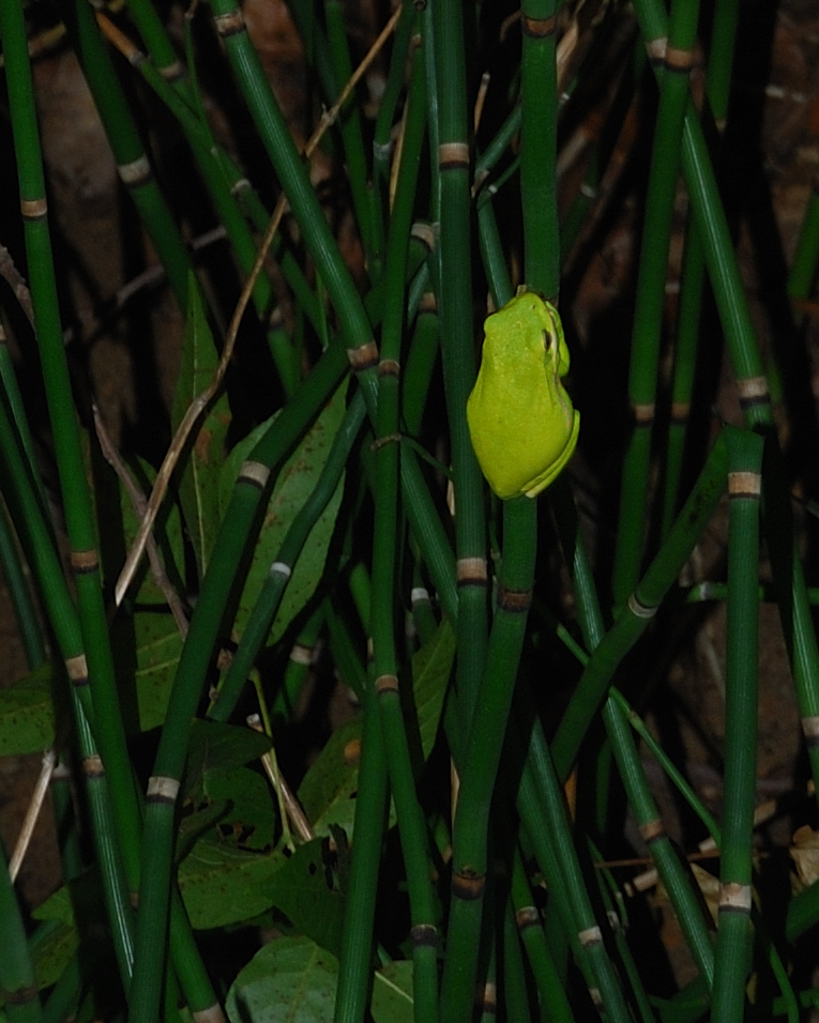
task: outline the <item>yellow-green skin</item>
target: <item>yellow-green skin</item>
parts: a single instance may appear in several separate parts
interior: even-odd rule
[[[467,419],[473,446],[483,473],[495,493],[503,500],[525,495],[533,498],[552,482],[566,465],[576,446],[580,419],[560,379],[569,371],[570,359],[557,310],[534,293],[519,289],[518,293],[506,306],[486,319],[481,366],[467,405]]]

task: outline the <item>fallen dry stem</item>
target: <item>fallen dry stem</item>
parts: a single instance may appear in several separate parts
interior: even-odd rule
[[[238,329],[270,246],[287,207],[287,198],[283,194],[278,200],[265,235],[259,247],[254,265],[240,295],[229,326],[221,359],[209,386],[195,398],[185,413],[157,474],[147,507],[115,588],[115,606],[120,605],[130,585],[145,549],[147,541],[177,463],[193,429],[220,388],[235,345]],[[304,149],[304,156],[309,159],[327,129],[332,126],[341,108],[394,29],[401,12],[400,6],[393,14],[380,34],[345,86],[333,107],[323,114],[317,127]]]

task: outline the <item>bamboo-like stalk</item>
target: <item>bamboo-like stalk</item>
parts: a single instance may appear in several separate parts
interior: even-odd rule
[[[754,936],[750,921],[752,905],[752,842],[756,773],[758,618],[757,586],[759,545],[759,516],[763,439],[749,432],[732,434],[729,440],[729,526],[725,733],[725,774],[718,927],[712,1013],[715,1019],[736,1023],[744,1018],[745,988]]]
[[[585,884],[569,826],[563,793],[539,721],[534,719],[531,731],[528,758],[522,772],[517,802],[519,812],[548,885],[551,899],[555,900],[563,928],[588,987],[591,1000],[599,1012],[603,1007],[613,1021],[625,1023],[631,1019],[624,997],[621,984],[606,949],[602,931],[596,919]]]
[[[466,61],[464,43],[464,8],[457,2],[431,4],[431,34],[427,25],[427,45],[434,60],[434,73],[427,76],[436,116],[430,119],[430,144],[438,149],[431,153],[436,176],[433,180],[433,215],[440,217],[435,287],[437,295],[443,372],[448,419],[455,505],[456,557],[458,593],[456,681],[464,738],[468,734],[484,666],[487,630],[486,586],[487,582],[483,481],[471,444],[466,421],[466,401],[476,378],[472,316],[472,286],[470,236],[470,156],[468,129]]]
[[[663,515],[661,535],[666,535],[677,508],[696,366],[705,264],[701,238],[691,221],[686,236],[680,284],[680,297],[672,390],[672,401],[665,469]],[[706,93],[717,128],[722,133],[727,118],[732,66],[738,16],[737,0],[718,0],[715,7],[706,84]]]
[[[201,119],[181,116],[179,121],[219,220],[224,226],[242,273],[249,276],[256,260],[256,246],[225,173],[218,149],[211,144],[210,131]],[[131,0],[129,8],[156,64],[154,71],[154,86],[164,93],[167,101],[169,93],[177,95],[180,101],[176,106],[178,114],[180,104],[195,112],[198,105],[190,81],[176,55],[153,6],[145,0]],[[294,349],[282,331],[273,327],[268,332],[269,345],[286,397],[293,393],[299,378],[299,370]],[[253,289],[254,305],[262,323],[269,323],[275,302],[270,280],[263,273],[256,278]],[[138,51],[131,46],[130,61],[138,66],[143,62]],[[142,73],[150,74],[147,68]]]
[[[423,46],[419,38],[414,51],[399,172],[388,236],[384,275],[386,290],[385,313],[382,330],[375,449],[375,512],[373,554],[373,595],[369,629],[372,640],[372,673],[377,706],[369,709],[380,714],[391,788],[394,797],[408,882],[412,926],[414,1017],[417,1022],[438,1020],[437,931],[427,849],[425,822],[417,796],[399,695],[398,666],[395,645],[394,596],[397,577],[396,555],[398,540],[399,491],[400,363],[404,326],[406,260],[426,114],[426,88]]]
[[[105,47],[102,42],[90,5],[84,1],[63,0],[61,7],[69,35],[98,111],[116,162],[119,176],[131,196],[159,257],[183,315],[187,309],[188,277],[192,264],[175,222],[160,190],[140,139],[138,130]]]
[[[655,411],[657,379],[669,246],[682,138],[683,120],[689,101],[689,76],[691,71],[699,5],[685,0],[678,0],[671,5],[663,76],[660,81],[660,100],[656,121],[640,257],[629,376],[629,398],[633,419],[633,430],[624,460],[620,491],[620,505],[612,581],[615,607],[621,607],[639,578],[644,549],[648,498],[649,463]]]
[[[9,874],[7,858],[0,844],[0,985],[5,995],[5,1013],[10,1023],[41,1023],[41,1005],[27,943],[25,930],[20,910]]]
[[[557,970],[545,937],[540,912],[534,904],[522,861],[520,851],[516,848],[513,863],[512,896],[518,933],[524,945],[537,986],[543,1012],[555,1023],[574,1023],[575,1018],[565,992],[563,982]]]
[[[312,492],[302,505],[277,553],[232,659],[231,664],[208,711],[208,716],[217,721],[227,721],[234,709],[257,656],[268,636],[289,579],[310,532],[335,491],[361,427],[365,414],[363,398],[359,392],[353,400],[334,440],[330,453]]]
[[[795,543],[793,521],[768,388],[733,247],[702,132],[691,103],[685,117],[682,166],[696,221],[703,242],[707,265],[728,346],[742,408],[748,425],[764,432],[768,438],[765,473],[764,528],[770,552],[781,620],[786,638],[802,720],[803,732],[808,736],[819,734],[819,650],[810,612],[802,563]],[[665,12],[654,0],[640,0],[634,5],[647,47],[665,34]],[[819,798],[819,743],[807,743],[813,778]]]
[[[563,783],[567,778],[586,732],[618,665],[650,623],[665,595],[673,583],[714,510],[716,503],[724,490],[727,457],[725,435],[731,428],[727,426],[714,446],[694,488],[666,540],[627,602],[619,618],[594,651],[568,706],[551,746],[558,777]]]
[[[504,502],[504,550],[495,614],[488,649],[485,672],[476,700],[475,714],[464,758],[454,825],[452,895],[441,997],[441,1016],[448,1020],[469,1020],[475,983],[479,948],[474,936],[480,932],[484,895],[487,882],[487,839],[490,808],[516,678],[533,586],[537,528],[537,503],[529,498],[522,497]]]
[[[365,265],[370,266],[374,254],[372,185],[368,180],[368,171],[364,148],[361,121],[357,105],[349,100],[340,113],[339,120],[346,164],[347,176],[365,259]],[[352,70],[342,5],[338,0],[326,0],[324,5],[329,45],[337,81],[343,83],[350,79]]]
[[[90,679],[93,704],[92,724],[110,780],[117,837],[129,882],[136,884],[138,869],[133,840],[139,831],[139,814],[119,704],[102,595],[94,525],[64,349],[51,251],[43,172],[22,10],[17,1],[0,6],[0,34],[3,40],[17,164],[34,314],[59,473],[82,631],[82,644],[76,654],[86,653],[69,671],[75,678]]]
[[[521,194],[524,213],[524,261],[527,285],[557,306],[560,250],[556,194],[557,102],[557,81],[555,61],[557,20],[555,0],[524,0],[521,10],[522,48],[521,65]]]
[[[372,676],[366,689],[354,839],[356,852],[350,866],[349,889],[356,896],[349,900],[343,923],[340,960],[347,967],[339,973],[333,1020],[337,1023],[356,1023],[363,1019],[368,1006],[369,978],[372,968],[373,938],[372,930],[388,788],[388,770],[380,716],[375,702],[378,698]],[[361,984],[361,976],[367,976],[367,983]]]
[[[10,597],[20,637],[22,641],[29,671],[45,663],[46,655],[42,632],[37,612],[5,505],[0,504],[0,570]]]

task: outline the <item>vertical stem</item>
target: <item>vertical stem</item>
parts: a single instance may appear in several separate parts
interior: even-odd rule
[[[719,912],[712,1017],[726,1023],[738,1023],[744,1018],[745,984],[750,964],[753,936],[751,924],[753,822],[755,799],[757,718],[758,580],[759,512],[763,440],[752,433],[733,434],[729,446],[729,529],[725,733],[726,758],[721,856]]]

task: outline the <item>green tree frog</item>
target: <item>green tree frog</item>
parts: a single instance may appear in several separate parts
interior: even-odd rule
[[[522,289],[502,309],[486,318],[481,366],[467,405],[467,417],[472,443],[482,471],[493,490],[502,500],[524,495],[533,498],[552,482],[566,465],[576,446],[580,419],[561,381],[569,370],[570,358],[557,309],[533,292]]]

